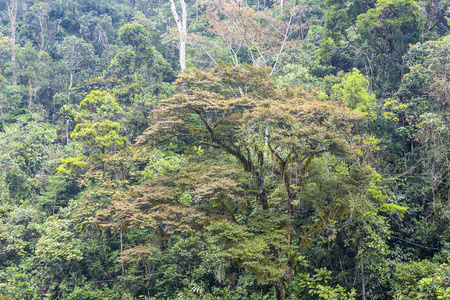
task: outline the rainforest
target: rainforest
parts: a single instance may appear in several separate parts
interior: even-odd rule
[[[227,300],[307,300],[450,299],[450,2],[444,0],[0,0],[0,299],[104,300],[108,299]]]

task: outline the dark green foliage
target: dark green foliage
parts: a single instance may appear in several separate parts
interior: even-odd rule
[[[187,0],[187,69],[177,76],[179,39],[170,1],[151,0],[0,0],[0,299],[251,299],[448,299],[450,292],[450,88],[450,3],[445,0],[247,0],[219,1]],[[173,0],[179,13],[182,0]]]

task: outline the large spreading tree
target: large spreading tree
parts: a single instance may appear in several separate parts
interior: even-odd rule
[[[139,226],[153,228],[155,234],[163,238],[176,234],[204,230],[210,235],[212,244],[219,245],[219,255],[222,259],[234,262],[256,275],[260,283],[273,284],[278,299],[284,299],[287,285],[294,269],[297,255],[308,245],[316,234],[323,232],[328,222],[347,215],[357,208],[352,202],[356,197],[362,202],[373,200],[370,189],[373,185],[373,169],[357,162],[357,146],[352,143],[352,128],[363,115],[341,103],[317,100],[317,95],[307,93],[302,90],[278,90],[270,75],[270,68],[247,66],[243,68],[221,65],[206,72],[199,71],[180,75],[176,83],[180,91],[171,98],[161,101],[153,114],[153,123],[137,141],[140,150],[171,145],[188,154],[188,162],[177,167],[168,175],[156,178],[125,196],[118,197],[113,201],[110,213],[101,212],[101,219],[109,214],[109,223],[122,229]],[[328,163],[329,178],[309,175],[311,165]],[[308,216],[301,216],[301,212],[312,209],[319,218],[314,220]],[[341,183],[341,188],[331,192],[330,185],[336,187]],[[223,157],[220,163],[214,156]]]

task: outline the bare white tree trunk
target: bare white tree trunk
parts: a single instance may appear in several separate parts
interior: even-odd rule
[[[180,0],[181,8],[182,12],[182,16],[181,20],[180,18],[177,11],[174,0],[170,0],[172,13],[174,18],[176,22],[179,35],[179,44],[180,67],[182,72],[186,67],[186,53],[187,29],[187,15],[186,4],[184,0]]]
[[[69,119],[67,119],[66,122],[66,143],[68,146],[69,142]]]
[[[280,57],[284,49],[286,41],[287,41],[292,32],[291,31],[291,26],[293,17],[295,13],[296,7],[295,1],[294,3],[291,10],[288,24],[287,25],[285,33],[283,35],[283,41],[279,51],[277,54],[275,62],[272,68],[271,74],[273,73],[276,68]],[[283,8],[283,0],[281,2],[281,11]]]
[[[73,85],[73,68],[71,68],[70,73],[70,81],[68,94],[69,104],[71,103],[70,99],[72,87]]]
[[[16,41],[16,24],[17,8],[18,0],[12,0],[11,2],[7,2],[9,18],[10,18],[11,28],[11,37],[13,45],[12,50],[11,60],[13,72],[13,85],[17,85],[16,64],[16,47],[15,49]]]
[[[40,51],[44,51],[45,47],[45,35],[48,28],[48,22],[45,18],[45,16],[39,16],[39,21],[41,29],[40,36]]]

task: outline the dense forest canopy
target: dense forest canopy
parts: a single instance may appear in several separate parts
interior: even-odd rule
[[[450,299],[450,6],[447,0],[63,0],[4,0],[0,2],[0,299],[399,299]]]

